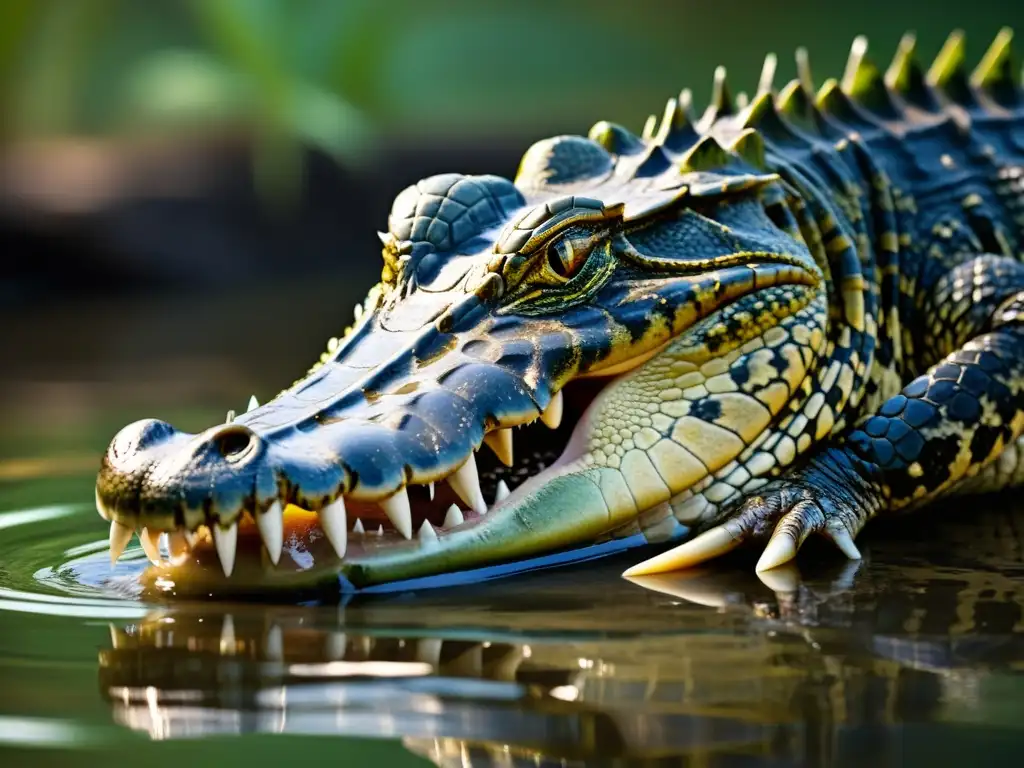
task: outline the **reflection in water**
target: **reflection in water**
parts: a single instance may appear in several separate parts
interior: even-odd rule
[[[1002,514],[972,526],[955,522],[941,526],[950,568],[927,567],[931,544],[921,544],[912,528],[891,531],[865,562],[829,565],[802,578],[794,567],[755,577],[747,564],[625,582],[617,578],[622,562],[543,574],[461,590],[349,601],[345,606],[177,605],[151,612],[140,622],[111,628],[111,647],[100,652],[100,687],[118,722],[159,738],[260,731],[400,738],[408,749],[440,765],[579,765],[617,759],[619,764],[905,764],[908,727],[941,722],[943,728],[980,722],[1012,726],[986,691],[1013,690],[1023,655],[1020,539]]]

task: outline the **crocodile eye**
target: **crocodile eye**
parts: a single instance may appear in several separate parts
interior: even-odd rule
[[[593,242],[590,238],[578,239],[566,236],[548,246],[547,251],[548,263],[553,272],[561,278],[568,279],[574,276],[580,269],[585,262],[593,247]]]

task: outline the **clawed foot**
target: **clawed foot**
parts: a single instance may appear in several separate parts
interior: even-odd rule
[[[876,508],[862,482],[851,481],[831,463],[820,462],[810,465],[793,477],[781,478],[765,486],[759,495],[749,498],[729,514],[727,520],[679,546],[628,569],[623,575],[628,577],[666,572],[691,567],[724,554],[746,543],[766,543],[756,566],[758,572],[774,568],[793,559],[808,536],[816,534],[829,538],[848,558],[859,559],[861,555],[853,540]]]

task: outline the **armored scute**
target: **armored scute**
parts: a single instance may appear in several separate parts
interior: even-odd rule
[[[115,560],[136,530],[159,575],[184,591],[263,591],[342,583],[362,586],[471,569],[612,541],[681,542],[629,571],[647,573],[689,566],[752,541],[763,547],[759,570],[788,561],[812,532],[829,538],[850,558],[860,557],[853,539],[873,515],[914,507],[949,493],[1009,487],[1024,477],[1019,441],[1024,425],[1024,267],[1021,263],[1024,102],[1003,30],[973,74],[964,69],[963,39],[954,33],[927,73],[917,64],[909,36],[884,75],[867,57],[865,40],[856,40],[845,75],[814,90],[806,56],[798,55],[800,77],[776,92],[770,55],[754,97],[733,99],[719,68],[710,105],[697,120],[686,90],[637,136],[614,123],[597,123],[587,137],[563,136],[538,142],[525,153],[516,179],[448,174],[423,180],[397,196],[384,234],[382,279],[308,375],[267,403],[196,436],[151,419],[128,426],[111,442],[97,481],[97,506],[110,525]],[[167,532],[170,560],[157,547]]]

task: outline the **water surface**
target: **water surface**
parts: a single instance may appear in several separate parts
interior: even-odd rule
[[[983,757],[986,765],[1017,764],[1022,742],[1024,603],[1021,514],[1007,497],[973,500],[874,528],[864,539],[862,563],[841,563],[828,548],[812,549],[799,566],[759,579],[743,554],[710,568],[631,583],[618,576],[635,554],[458,589],[349,598],[343,605],[278,605],[208,602],[139,603],[135,579],[146,563],[134,544],[115,570],[107,562],[104,526],[88,503],[91,471],[23,479],[0,486],[0,747],[21,765],[126,758],[145,765],[180,765],[182,760],[217,761],[341,760],[346,764],[430,765],[944,765]]]
[[[94,473],[107,440],[127,421],[156,415],[192,432],[218,422],[229,408],[242,409],[252,391],[263,401],[303,370],[338,324],[332,286],[306,286],[216,302],[143,299],[24,312],[0,383],[0,765],[35,766],[129,762],[151,768],[194,764],[451,766],[536,765],[864,766],[1019,765],[1024,741],[1024,508],[1013,495],[959,500],[893,523],[873,523],[858,543],[865,560],[848,564],[829,546],[809,547],[799,566],[762,580],[753,575],[754,555],[742,554],[705,569],[631,584],[618,576],[637,554],[470,587],[350,598],[342,605],[276,605],[214,602],[140,603],[136,580],[145,562],[135,543],[112,572],[106,555],[106,527],[92,507]],[[310,298],[303,316],[287,314],[297,294]]]

